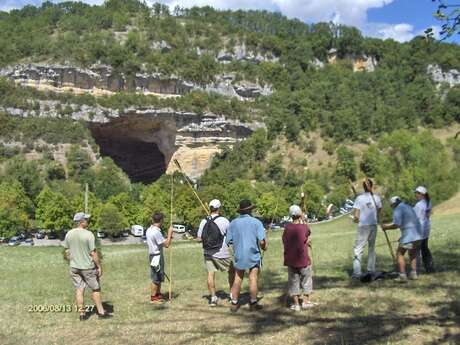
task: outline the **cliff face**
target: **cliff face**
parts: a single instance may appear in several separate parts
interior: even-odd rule
[[[184,80],[176,76],[166,76],[156,73],[138,73],[130,76],[117,72],[109,66],[94,66],[90,69],[84,69],[72,66],[29,64],[11,66],[0,70],[0,76],[13,80],[20,84],[42,89],[51,89],[55,91],[71,90],[78,93],[89,92],[99,95],[123,91],[137,92],[147,94],[154,94],[161,97],[173,97],[183,95],[193,90],[201,90],[218,93],[225,96],[237,97],[242,100],[255,98],[261,95],[272,95],[272,88],[267,85],[263,86],[257,83],[250,83],[246,81],[234,82],[235,75],[216,76],[214,82],[207,85],[199,85]]]
[[[86,121],[99,148],[102,156],[109,156],[125,171],[132,181],[148,183],[154,181],[166,172],[172,172],[176,169],[171,159],[178,159],[187,174],[194,179],[200,176],[210,165],[212,158],[220,149],[220,145],[232,145],[250,135],[256,129],[264,126],[258,122],[244,123],[210,113],[202,115],[191,112],[178,111],[168,108],[133,108],[120,111],[99,107],[68,105],[72,112],[65,117],[75,120]],[[39,110],[26,110],[14,108],[0,108],[0,110],[14,116],[28,117],[32,116],[51,117],[61,117],[56,109],[60,103],[53,101],[39,101]]]
[[[197,178],[210,166],[211,160],[221,144],[231,145],[249,136],[253,130],[262,125],[256,123],[246,124],[230,120],[211,114],[200,115],[193,113],[175,111],[171,109],[130,109],[118,117],[104,123],[90,122],[90,128],[95,139],[100,148],[102,155],[108,155],[130,176],[133,181],[150,182],[155,180],[165,172],[171,172],[175,170],[175,166],[171,163],[173,159],[178,159],[186,172],[191,178]]]
[[[455,85],[460,85],[460,71],[456,70],[457,69],[452,69],[448,71],[443,71],[439,65],[428,65],[427,69],[427,73],[435,83],[440,84],[446,84],[450,87],[457,86]]]

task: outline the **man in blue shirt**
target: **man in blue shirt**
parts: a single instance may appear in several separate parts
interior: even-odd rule
[[[390,202],[393,209],[393,223],[382,225],[382,230],[400,229],[401,235],[397,252],[397,259],[400,273],[399,277],[399,281],[406,282],[407,278],[405,267],[405,261],[404,256],[407,250],[410,258],[411,270],[409,277],[411,279],[417,279],[416,265],[417,249],[422,238],[422,232],[421,225],[412,207],[402,202],[399,197],[396,196],[391,198]]]
[[[248,200],[242,200],[238,211],[241,215],[230,223],[225,243],[233,245],[234,259],[234,264],[236,273],[233,285],[231,290],[232,300],[232,311],[236,312],[239,307],[238,303],[239,295],[245,271],[249,269],[250,310],[257,310],[261,308],[257,303],[257,299],[258,285],[257,287],[258,274],[261,264],[261,249],[265,251],[267,248],[267,242],[265,236],[265,230],[262,223],[257,219],[251,216],[251,212],[256,207]]]

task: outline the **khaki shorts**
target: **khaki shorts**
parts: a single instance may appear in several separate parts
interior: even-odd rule
[[[223,259],[217,258],[209,258],[205,257],[205,267],[208,273],[209,272],[223,271],[227,272],[231,269],[233,269],[233,262],[231,258],[221,258]]]
[[[399,247],[403,249],[410,250],[416,249],[420,246],[420,242],[422,241],[415,241],[413,242],[401,244],[400,242]]]
[[[290,296],[295,296],[303,294],[306,295],[310,295],[313,290],[313,280],[312,282],[313,272],[311,266],[303,268],[298,268],[288,267],[288,292]]]
[[[76,289],[89,287],[92,290],[100,290],[100,286],[99,279],[96,268],[90,269],[84,269],[70,268],[70,274],[73,284]]]

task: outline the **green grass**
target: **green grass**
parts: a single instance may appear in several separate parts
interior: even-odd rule
[[[94,316],[84,323],[79,322],[77,313],[29,313],[28,305],[73,304],[73,289],[59,248],[0,247],[0,344],[184,344],[405,344],[460,344],[459,315],[460,279],[458,275],[460,259],[460,214],[434,217],[431,245],[438,273],[431,275],[422,275],[419,280],[401,286],[392,280],[378,281],[368,285],[350,282],[347,271],[351,266],[351,252],[356,228],[348,218],[312,227],[313,235],[315,278],[315,292],[312,299],[320,304],[315,309],[297,314],[291,313],[283,304],[287,273],[282,264],[281,233],[272,233],[269,237],[269,249],[264,258],[265,265],[261,276],[264,312],[250,313],[246,305],[236,314],[230,313],[226,302],[221,302],[218,308],[210,309],[204,297],[207,293],[201,250],[197,243],[176,243],[173,250],[175,300],[163,306],[149,305],[149,280],[147,255],[145,246],[118,246],[104,247],[103,300],[114,306],[113,320],[98,320]],[[392,263],[383,236],[378,234],[377,265],[380,270],[391,270]],[[226,290],[224,274],[217,274],[218,289]],[[390,233],[392,241],[398,239],[398,230]]]

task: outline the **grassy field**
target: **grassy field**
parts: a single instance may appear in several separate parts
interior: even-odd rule
[[[173,250],[174,274],[174,301],[161,306],[149,305],[149,281],[146,249],[143,245],[103,247],[104,258],[103,294],[105,302],[114,309],[113,320],[99,320],[94,315],[87,322],[79,322],[77,313],[32,313],[27,310],[33,305],[72,304],[74,295],[60,248],[0,247],[0,345],[31,344],[229,344],[460,344],[460,279],[459,275],[460,253],[460,213],[451,212],[434,218],[431,245],[438,272],[432,275],[422,275],[419,280],[402,285],[391,280],[377,281],[370,284],[353,283],[348,279],[355,228],[348,217],[313,227],[315,286],[314,300],[320,304],[313,310],[295,314],[283,305],[287,273],[282,264],[281,233],[271,233],[262,276],[263,311],[250,313],[244,305],[237,314],[230,314],[227,302],[222,301],[216,309],[208,308],[206,298],[207,290],[200,246],[194,243],[177,243]],[[377,265],[380,270],[391,270],[392,264],[383,236],[378,234]],[[226,290],[224,274],[218,274],[218,288]],[[393,241],[399,237],[395,230],[390,234]]]

